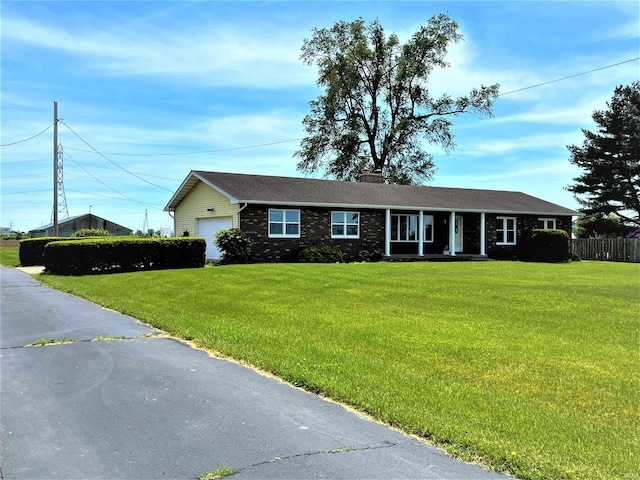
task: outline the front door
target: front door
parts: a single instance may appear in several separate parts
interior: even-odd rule
[[[463,252],[463,216],[455,216],[455,252]]]

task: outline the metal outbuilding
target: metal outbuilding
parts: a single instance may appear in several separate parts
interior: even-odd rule
[[[58,222],[58,237],[70,237],[76,232],[83,229],[103,229],[108,231],[111,236],[126,236],[130,235],[134,232],[128,228],[90,213],[63,219]],[[31,238],[55,236],[54,224],[52,223],[30,230],[28,233]]]

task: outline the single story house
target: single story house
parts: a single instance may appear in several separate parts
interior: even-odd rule
[[[455,256],[468,255],[506,258],[517,253],[518,241],[524,231],[537,228],[563,229],[571,234],[572,219],[578,212],[520,192],[384,184],[380,172],[364,173],[358,182],[200,171],[191,171],[164,208],[174,219],[174,230],[177,235],[185,234],[204,237],[207,243],[207,258],[216,259],[221,256],[214,244],[214,235],[219,229],[239,228],[253,239],[252,256],[255,261],[274,262],[295,260],[299,250],[308,245],[327,244],[339,246],[348,261],[397,256]]]
[[[127,236],[133,234],[132,230],[123,226],[90,213],[58,220],[58,237],[69,237],[78,231],[84,229],[103,229],[108,231],[111,236]],[[56,236],[53,223],[28,231],[30,238],[51,237]]]

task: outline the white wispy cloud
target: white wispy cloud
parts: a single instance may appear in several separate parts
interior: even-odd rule
[[[556,107],[544,104],[540,105],[536,105],[527,110],[509,115],[497,117],[491,120],[492,124],[535,123],[533,124],[576,126],[581,126],[590,123],[590,119],[593,112],[598,109],[602,109],[606,107],[606,98],[600,98],[596,99],[589,99],[572,106],[566,107]]]
[[[232,115],[209,119],[194,127],[192,133],[198,136],[200,140],[207,139],[212,143],[230,148],[241,145],[251,145],[273,141],[301,138],[304,132],[298,112],[291,112],[284,110],[263,111],[250,115]]]
[[[510,136],[508,139],[498,138],[481,141],[476,141],[472,143],[468,142],[456,149],[455,154],[458,157],[481,157],[485,156],[514,154],[518,153],[523,154],[526,152],[536,151],[540,152],[546,149],[564,149],[566,145],[576,141],[580,137],[580,132],[574,132],[553,132],[531,135]]]
[[[295,32],[275,31],[271,28],[249,31],[232,26],[209,25],[175,30],[154,26],[142,31],[133,29],[125,30],[114,27],[69,29],[14,16],[3,17],[2,36],[4,40],[37,47],[75,56],[85,62],[85,66],[99,73],[124,77],[148,77],[158,76],[178,79],[182,82],[207,86],[250,86],[268,89],[288,86],[313,84],[313,71],[304,67],[299,59],[302,31],[297,37]]]

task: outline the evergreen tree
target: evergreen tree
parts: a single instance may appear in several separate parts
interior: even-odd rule
[[[613,97],[606,110],[593,112],[592,118],[599,126],[597,133],[582,129],[585,139],[582,146],[568,146],[570,153],[570,162],[586,171],[574,179],[575,184],[568,187],[584,208],[580,209],[586,214],[604,217],[614,214],[629,225],[640,226],[640,82],[636,81],[630,86],[620,86],[616,88]]]

